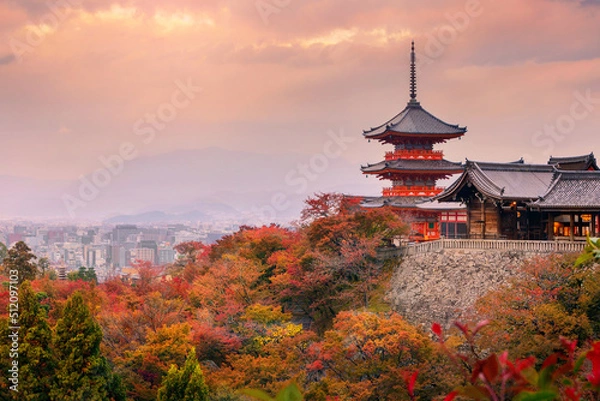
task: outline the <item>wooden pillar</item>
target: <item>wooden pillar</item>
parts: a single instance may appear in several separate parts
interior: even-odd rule
[[[596,220],[597,216],[593,213],[591,213],[591,224],[590,235],[591,237],[595,237],[597,228],[596,225]]]
[[[574,241],[574,214],[572,213],[570,213],[570,241]]]
[[[482,239],[486,239],[486,220],[485,203],[485,199],[484,197],[481,203],[481,209],[482,229]]]
[[[549,240],[553,240],[554,238],[554,216],[552,213],[548,213],[547,232],[548,241]]]

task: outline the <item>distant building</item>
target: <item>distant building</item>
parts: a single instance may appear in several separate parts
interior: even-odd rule
[[[156,257],[156,253],[154,249],[148,248],[134,248],[129,251],[130,255],[130,263],[133,263],[137,261],[145,261],[150,263],[155,264]]]
[[[136,225],[129,225],[117,225],[113,230],[113,244],[122,244],[128,241],[128,236],[138,234],[140,231]]]
[[[166,248],[162,249],[159,249],[158,265],[162,265],[169,264],[174,262],[176,254],[175,250],[171,248]]]

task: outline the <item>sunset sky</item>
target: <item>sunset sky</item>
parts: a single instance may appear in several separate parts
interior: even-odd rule
[[[411,39],[415,41],[418,57],[418,98],[426,109],[447,122],[469,127],[464,139],[444,145],[448,160],[477,159],[507,161],[524,156],[529,161],[544,162],[548,155],[600,153],[600,0],[379,0],[375,1],[353,0],[131,0],[1,0],[0,5],[0,131],[2,137],[0,175],[72,181],[102,166],[98,158],[117,154],[122,143],[132,143],[139,157],[212,147],[270,155],[286,152],[310,155],[322,151],[328,129],[357,137],[341,157],[355,165],[358,181],[360,164],[380,161],[385,148],[362,139],[362,129],[381,124],[401,110],[408,99],[408,64]],[[147,114],[177,110],[150,135],[139,134],[148,125]],[[196,88],[192,100],[175,93],[186,83]],[[179,106],[172,108],[174,95]]]

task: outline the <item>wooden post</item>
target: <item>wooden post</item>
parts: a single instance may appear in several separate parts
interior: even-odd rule
[[[574,214],[572,213],[570,213],[570,241],[574,241]]]
[[[485,199],[484,197],[481,203],[481,210],[482,230],[482,239],[486,239],[486,222],[485,203]]]
[[[547,233],[548,240],[553,240],[554,238],[554,218],[553,214],[549,212],[548,214]]]
[[[595,237],[596,235],[596,231],[597,227],[596,226],[596,220],[597,216],[593,213],[591,213],[591,225],[590,236]]]

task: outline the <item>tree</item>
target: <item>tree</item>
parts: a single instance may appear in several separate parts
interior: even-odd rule
[[[102,332],[100,326],[94,319],[81,293],[77,291],[67,300],[62,316],[56,324],[54,344],[57,360],[56,382],[50,392],[50,400],[73,401],[87,400],[92,401],[103,401],[113,399],[123,399],[123,392],[118,380],[112,373],[106,360],[100,353],[100,344],[102,340]]]
[[[208,388],[204,381],[204,377],[193,348],[188,354],[183,369],[178,369],[176,365],[172,365],[158,392],[157,401],[208,401]]]
[[[18,280],[19,284],[26,280],[34,280],[38,274],[38,267],[34,261],[37,257],[32,252],[25,242],[19,241],[9,250],[6,258],[4,259],[3,264],[4,270],[7,275],[12,275],[10,271],[18,271]]]
[[[71,281],[75,281],[80,280],[97,283],[97,278],[95,270],[93,267],[88,268],[81,266],[78,271],[68,272],[67,279]]]
[[[56,362],[51,348],[52,338],[52,333],[47,321],[45,312],[42,308],[36,294],[31,287],[30,283],[25,281],[20,288],[19,300],[20,311],[19,322],[22,339],[19,349],[20,379],[19,391],[21,395],[19,399],[31,401],[45,401],[50,400],[49,394],[56,366]]]

